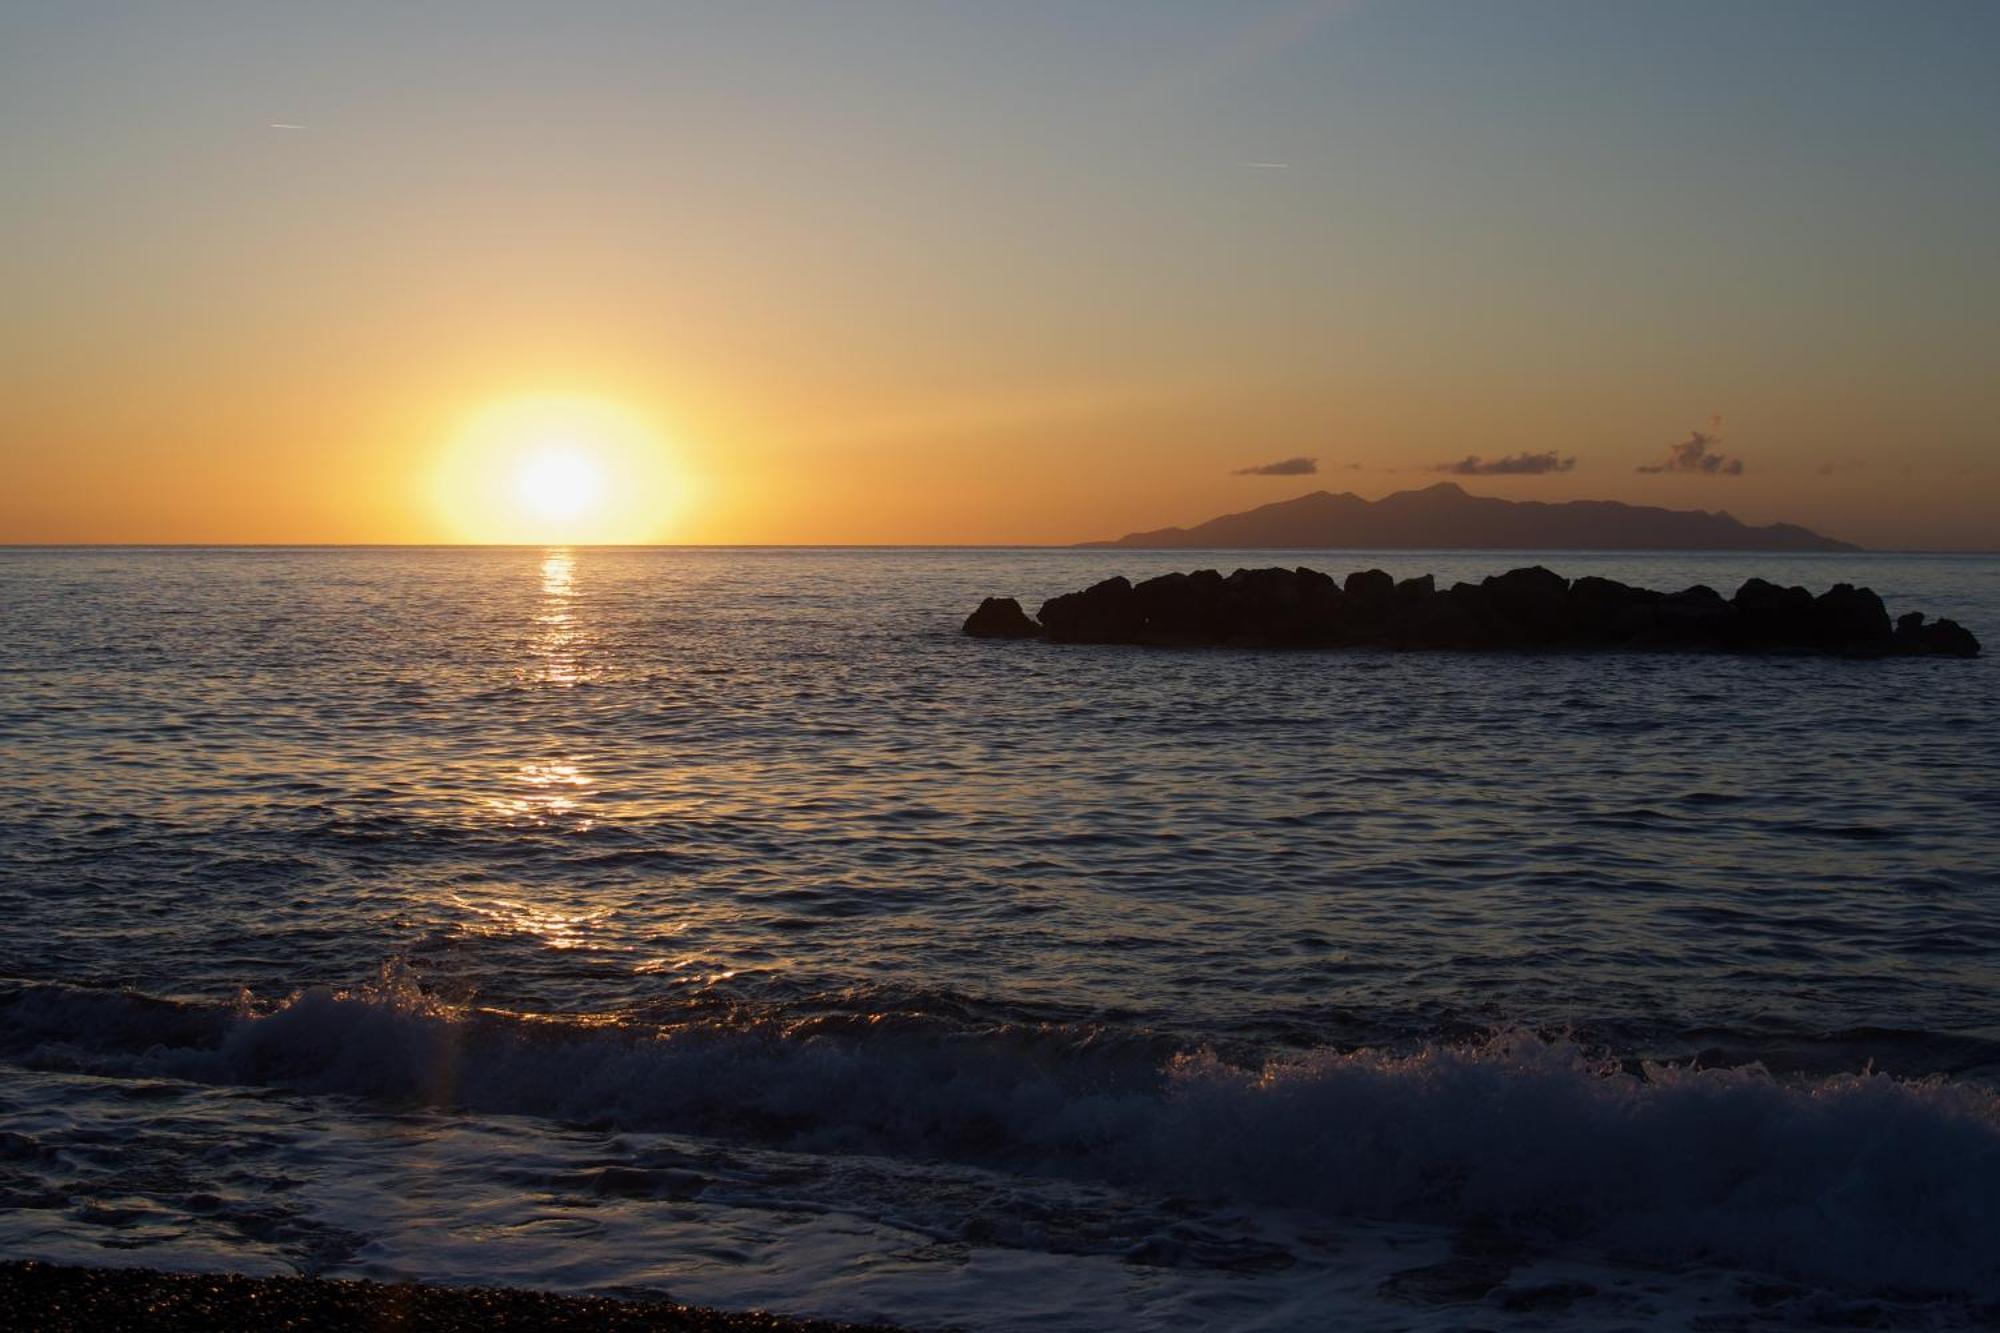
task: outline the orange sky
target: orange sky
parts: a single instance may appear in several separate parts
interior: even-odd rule
[[[1997,95],[1969,50],[1990,49],[1940,11],[1900,22],[1842,7],[1805,37],[1780,14],[1702,5],[1644,16],[1562,4],[1489,11],[1410,5],[1150,6],[1109,14],[1063,6],[867,8],[840,17],[734,8],[496,15],[484,8],[281,15],[230,6],[0,14],[0,165],[18,199],[0,214],[0,542],[417,542],[539,535],[499,500],[468,501],[513,443],[468,444],[483,416],[527,400],[595,403],[622,434],[610,480],[619,515],[571,536],[684,542],[1061,543],[1198,520],[1321,487],[1374,496],[1431,483],[1441,462],[1552,451],[1576,465],[1548,475],[1456,478],[1473,491],[1519,498],[1613,498],[1797,522],[1870,546],[2000,548],[2000,379],[1990,366],[2000,293]],[[1742,473],[1638,473],[1719,414],[1714,449],[1743,461]],[[1237,469],[1303,454],[1318,476],[1237,476]]]

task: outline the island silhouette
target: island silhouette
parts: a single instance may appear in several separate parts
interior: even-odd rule
[[[1398,492],[1372,502],[1353,494],[1319,491],[1213,519],[1189,528],[1173,527],[1129,534],[1115,540],[1078,543],[1091,548],[1395,549],[1858,551],[1862,548],[1789,523],[1748,526],[1726,512],[1677,510],[1612,501],[1513,501],[1469,494],[1454,482],[1441,482],[1422,489]]]

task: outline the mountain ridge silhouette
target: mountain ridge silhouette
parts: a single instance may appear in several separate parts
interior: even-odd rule
[[[1089,548],[1396,549],[1649,550],[1857,551],[1860,547],[1791,523],[1747,526],[1725,511],[1677,510],[1605,500],[1519,501],[1473,495],[1448,480],[1417,490],[1399,491],[1372,502],[1349,492],[1316,491],[1186,527],[1169,527],[1076,545]]]

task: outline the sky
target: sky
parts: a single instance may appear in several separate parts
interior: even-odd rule
[[[712,543],[1065,543],[1198,520],[1323,488],[1373,497],[1446,479],[1505,498],[1606,498],[1794,522],[1875,547],[2000,549],[2000,4],[1575,0],[1043,3],[116,4],[0,1],[0,542],[414,542],[548,538]]]

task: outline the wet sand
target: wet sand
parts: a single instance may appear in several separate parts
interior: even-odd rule
[[[230,1274],[173,1274],[141,1269],[104,1269],[18,1261],[0,1263],[0,1306],[12,1326],[52,1333],[106,1333],[111,1330],[268,1331],[342,1330],[504,1333],[508,1330],[591,1330],[611,1333],[881,1333],[885,1326],[796,1319],[761,1313],[733,1313],[670,1303],[566,1296],[524,1289],[464,1287],[287,1277],[254,1278]]]

